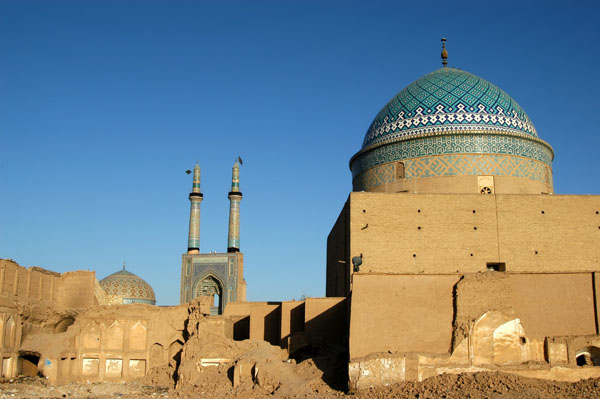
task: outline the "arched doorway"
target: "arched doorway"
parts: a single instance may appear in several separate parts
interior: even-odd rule
[[[196,287],[196,291],[194,297],[203,296],[207,296],[211,298],[211,315],[217,315],[222,313],[223,307],[223,291],[222,284],[215,277],[211,275],[207,275],[198,283]]]
[[[600,366],[600,348],[593,346],[589,346],[576,351],[576,362],[578,366]]]

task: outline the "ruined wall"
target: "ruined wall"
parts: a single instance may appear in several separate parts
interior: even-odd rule
[[[58,305],[66,308],[85,308],[99,303],[95,298],[96,284],[95,272],[87,271],[74,271],[64,273],[61,275],[59,283],[60,289],[60,294],[58,297]]]
[[[596,250],[600,245],[600,196],[512,195],[394,194],[352,192],[349,199],[350,209],[350,258],[363,254],[361,271],[389,273],[464,273],[485,271],[488,263],[504,263],[508,272],[592,272],[600,269],[600,259]],[[332,256],[339,251],[339,247],[327,247]]]
[[[109,380],[130,380],[144,377],[154,369],[159,369],[167,373],[170,365],[175,372],[175,359],[184,344],[183,332],[188,315],[187,306],[161,308],[143,304],[97,306],[86,309],[76,316],[73,324],[61,332],[30,334],[22,343],[21,350],[30,353],[38,353],[40,357],[39,369],[49,378],[52,383],[61,384],[76,380],[104,381]]]
[[[593,273],[517,273],[489,271],[462,275],[391,275],[354,273],[351,305],[349,378],[353,387],[361,387],[386,384],[406,380],[419,380],[442,373],[456,373],[469,371],[498,370],[522,373],[526,368],[532,377],[556,379],[587,378],[592,375],[578,372],[578,356],[588,356],[600,366],[600,340],[597,327],[597,316],[599,312],[595,298],[599,296]],[[573,373],[557,369],[552,367],[570,367]]]
[[[29,335],[44,332],[64,331],[73,321],[72,315],[75,309],[82,309],[95,304],[94,294],[95,276],[94,272],[80,271],[61,274],[38,267],[25,268],[8,259],[0,259],[0,376],[8,378],[14,377],[23,372],[36,374],[36,360],[40,356],[38,351],[24,349],[23,342]],[[66,354],[66,359],[74,358],[74,354]]]

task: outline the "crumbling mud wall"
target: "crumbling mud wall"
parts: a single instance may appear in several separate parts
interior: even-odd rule
[[[26,268],[9,259],[0,259],[0,377],[12,377],[24,373],[36,373],[40,354],[22,349],[21,343],[27,336],[40,332],[52,332],[65,328],[74,321],[73,317],[79,310],[97,303],[93,289],[95,278],[94,272],[78,271],[61,274],[38,267]]]
[[[475,274],[438,276],[354,274],[350,334],[350,353],[349,376],[351,388],[361,388],[409,380],[421,380],[439,374],[491,370],[502,370],[526,376],[563,380],[576,380],[600,375],[600,367],[580,367],[600,365],[600,340],[597,329],[596,291],[592,273],[523,274],[489,271]],[[377,325],[378,329],[368,329],[367,325]]]

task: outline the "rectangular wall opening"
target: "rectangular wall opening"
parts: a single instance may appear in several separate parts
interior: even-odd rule
[[[506,267],[505,263],[487,263],[487,265],[486,269],[490,271],[506,272]]]

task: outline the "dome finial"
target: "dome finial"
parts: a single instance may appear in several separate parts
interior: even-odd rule
[[[443,67],[446,67],[447,65],[448,52],[447,51],[445,45],[446,41],[446,37],[441,39],[442,43],[442,50],[441,55]]]
[[[124,260],[123,264],[122,268],[123,266],[123,270],[127,269],[126,268],[126,263]]]

